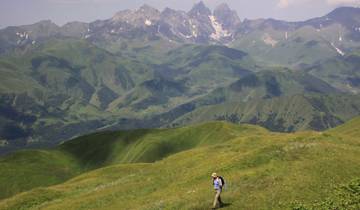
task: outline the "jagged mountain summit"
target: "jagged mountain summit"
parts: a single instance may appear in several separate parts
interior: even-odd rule
[[[203,2],[199,2],[188,12],[175,10],[168,8],[160,11],[146,4],[137,9],[120,11],[108,19],[95,21],[90,23],[72,22],[60,27],[50,21],[43,21],[32,25],[11,27],[0,30],[0,54],[16,48],[35,45],[55,37],[68,37],[84,39],[100,47],[112,52],[119,52],[125,49],[136,50],[161,45],[162,50],[166,48],[172,49],[186,43],[195,44],[218,44],[240,49],[254,55],[265,61],[270,62],[275,59],[277,63],[295,65],[310,64],[319,59],[326,59],[337,55],[342,56],[360,47],[360,8],[344,7],[338,8],[328,14],[321,17],[299,22],[291,22],[272,19],[240,20],[237,12],[224,3],[219,5],[212,12]]]
[[[119,12],[109,20],[95,22],[91,24],[88,32],[85,36],[90,39],[105,39],[111,37],[115,39],[119,37],[134,38],[145,37],[151,40],[162,38],[172,41],[204,43],[230,41],[232,36],[240,22],[240,20],[235,11],[233,11],[225,4],[221,4],[213,13],[202,1],[193,6],[189,12],[177,11],[167,8],[161,12],[147,5],[145,5],[136,10],[127,10]]]
[[[119,11],[109,19],[105,20],[99,20],[89,23],[71,22],[61,27],[49,21],[43,21],[32,25],[11,27],[0,30],[0,52],[5,52],[16,47],[31,44],[48,39],[55,36],[60,37],[70,37],[87,39],[94,42],[120,41],[123,39],[144,39],[149,41],[161,39],[172,42],[203,43],[227,43],[233,39],[238,27],[240,20],[236,12],[230,9],[228,5],[222,4],[212,12],[203,2],[199,2],[188,12],[174,10],[169,8],[160,11],[146,4],[135,10],[129,10]]]

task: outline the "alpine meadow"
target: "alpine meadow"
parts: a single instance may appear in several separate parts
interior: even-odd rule
[[[302,21],[285,21],[272,18],[240,18],[237,3],[223,3],[215,7],[211,1],[193,3],[191,10],[165,7],[157,1],[135,8],[130,1],[122,1],[122,9],[106,18],[87,22],[75,21],[59,25],[48,19],[28,25],[0,27],[0,210],[86,210],[90,209],[113,210],[199,210],[212,209],[247,210],[360,210],[360,8],[360,4],[344,1],[325,15]],[[80,12],[82,4],[99,5],[99,12],[107,5],[120,5],[115,1],[58,1],[42,2],[57,11],[67,7]],[[275,5],[277,11],[289,11],[304,4],[294,0]],[[4,0],[0,7],[20,4],[20,0]],[[313,6],[333,4],[337,1],[319,1]],[[40,2],[29,0],[29,10]],[[5,11],[3,17],[15,18]],[[84,18],[88,7],[83,7]],[[28,17],[39,15],[30,13]]]

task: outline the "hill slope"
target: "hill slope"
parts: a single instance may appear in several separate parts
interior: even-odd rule
[[[255,126],[237,126],[220,122],[173,130],[155,130],[146,138],[143,132],[137,133],[145,139],[130,146],[139,148],[130,149],[128,155],[137,154],[140,150],[157,154],[157,158],[145,155],[140,158],[132,158],[141,156],[135,155],[128,159],[124,158],[123,153],[111,144],[110,151],[106,154],[113,154],[103,158],[92,151],[98,150],[106,151],[98,145],[109,145],[108,138],[101,139],[101,134],[84,137],[60,146],[59,150],[66,150],[67,146],[84,148],[83,152],[75,151],[69,151],[79,160],[88,161],[85,165],[95,163],[87,157],[96,156],[103,165],[123,162],[123,164],[116,164],[85,173],[62,184],[45,188],[37,188],[0,202],[0,209],[134,209],[206,209],[210,207],[213,194],[209,174],[215,170],[227,179],[227,187],[222,198],[230,204],[226,209],[288,209],[294,207],[296,201],[309,205],[318,200],[322,200],[330,195],[333,188],[344,183],[348,183],[353,179],[360,177],[360,159],[359,154],[360,146],[359,119],[355,119],[347,124],[323,133],[313,132],[302,132],[291,134],[271,133]],[[139,146],[151,141],[153,145],[159,145],[154,142],[167,142],[168,145],[180,143],[188,150],[181,152],[176,150],[162,156],[159,152],[168,150],[147,150],[148,146]],[[345,208],[354,210],[358,204],[350,204]],[[128,145],[124,139],[118,141],[119,145]],[[116,151],[121,159],[116,159],[112,151]],[[169,134],[174,134],[177,138],[169,138]],[[174,154],[163,159],[168,154]],[[105,144],[96,144],[105,141]],[[353,131],[350,136],[349,130]]]
[[[0,158],[0,167],[2,170],[0,177],[0,185],[3,190],[0,193],[0,198],[2,198],[40,186],[45,186],[60,183],[74,176],[87,171],[114,164],[123,163],[153,162],[175,153],[197,147],[225,142],[245,133],[249,135],[257,133],[265,132],[265,129],[252,126],[240,126],[216,122],[195,126],[173,129],[155,130],[140,130],[98,133],[80,137],[62,144],[51,150],[31,150],[16,152],[7,156]]]
[[[234,123],[249,123],[263,126],[270,130],[282,132],[285,131],[290,132],[309,129],[314,130],[325,130],[339,125],[360,114],[360,99],[357,95],[337,94],[327,94],[321,95],[317,94],[303,95],[297,95],[270,98],[251,100],[247,102],[237,101],[227,101],[219,104],[200,106],[194,110],[178,118],[172,122],[172,126],[178,126],[215,120],[223,120]]]

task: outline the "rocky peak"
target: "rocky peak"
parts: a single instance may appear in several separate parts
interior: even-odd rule
[[[30,36],[30,37],[35,38],[44,37],[48,37],[54,35],[58,33],[60,29],[61,28],[50,20],[44,20],[34,24],[25,26],[21,26],[21,28],[29,32]]]
[[[360,23],[360,8],[350,7],[341,7],[339,8],[338,8],[333,11],[326,16],[324,17],[328,20],[333,20],[341,23],[349,27],[351,27]]]
[[[205,16],[210,16],[212,14],[211,10],[207,7],[206,6],[201,0],[199,3],[195,4],[191,10],[190,10],[188,14],[192,17]]]
[[[217,21],[225,28],[229,30],[229,29],[233,29],[241,22],[239,17],[238,16],[236,11],[235,10],[231,10],[229,6],[225,3],[216,7],[214,11],[214,15]]]
[[[189,21],[189,17],[186,12],[181,11],[177,11],[169,8],[166,8],[162,11],[161,16],[162,21],[167,22],[171,22],[175,23],[180,22],[182,23],[187,22]]]
[[[112,18],[112,20],[116,22],[118,21],[122,21],[126,19],[128,17],[134,13],[134,11],[130,10],[124,10],[117,12]]]
[[[157,15],[161,13],[156,9],[146,4],[144,4],[144,5],[140,7],[137,11],[137,13],[149,14],[153,14]]]
[[[164,18],[168,17],[172,18],[170,17],[175,17],[180,15],[186,12],[181,11],[177,11],[173,9],[167,7],[161,12],[161,16]]]
[[[167,16],[174,14],[176,14],[176,10],[172,9],[168,7],[167,7],[162,11],[162,15]]]
[[[229,12],[231,13],[232,11],[228,5],[229,4],[223,3],[219,5],[215,8],[214,13],[214,14],[217,13],[229,13]]]
[[[324,16],[316,18],[311,19],[303,22],[298,23],[298,26],[311,25],[316,28],[319,29],[323,28],[336,23],[339,23],[350,30],[357,28],[360,23],[360,8],[350,7],[339,7],[328,14]]]
[[[328,14],[327,16],[332,17],[339,17],[354,16],[360,16],[360,8],[354,7],[339,7]]]
[[[115,14],[112,19],[113,22],[126,22],[127,24],[131,24],[135,26],[141,26],[145,24],[147,26],[153,25],[154,23],[160,19],[160,12],[156,9],[145,4],[138,9],[136,10],[127,10],[121,11]]]
[[[160,19],[161,12],[156,9],[146,4],[145,4],[139,8],[135,13],[136,14],[135,16],[139,19],[147,21],[156,21]]]

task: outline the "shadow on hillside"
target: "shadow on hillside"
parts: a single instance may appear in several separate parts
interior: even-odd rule
[[[231,203],[223,203],[221,207],[219,208],[226,208],[232,205]]]

